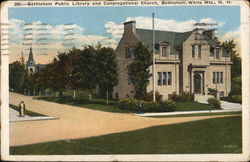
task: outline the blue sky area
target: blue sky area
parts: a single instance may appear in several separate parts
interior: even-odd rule
[[[239,40],[240,12],[240,6],[172,6],[150,7],[145,7],[121,6],[119,7],[43,7],[21,8],[9,8],[9,16],[10,24],[13,24],[13,31],[10,36],[11,48],[11,59],[14,60],[20,58],[20,51],[24,52],[26,57],[29,50],[29,43],[32,44],[34,54],[38,63],[46,63],[57,55],[59,51],[63,51],[73,47],[80,48],[86,45],[95,45],[100,42],[102,45],[111,47],[115,49],[123,33],[123,22],[130,20],[136,20],[136,27],[139,28],[152,29],[152,13],[155,12],[155,29],[158,30],[181,32],[191,31],[195,28],[194,23],[200,22],[219,24],[210,28],[216,28],[218,37],[222,41],[228,40],[230,39]],[[27,30],[25,30],[25,23],[30,23],[35,26],[41,22],[48,24],[46,28],[51,35],[45,36],[39,35],[39,31],[33,27],[32,32],[33,30],[32,40],[29,41],[29,36],[27,36]],[[69,24],[69,23],[74,25],[74,31],[76,34],[71,37],[66,29],[64,24]],[[41,45],[43,40],[49,44]]]
[[[208,17],[212,18],[216,20],[226,22],[219,30],[228,31],[235,30],[239,27],[240,21],[240,7],[234,6],[228,6],[224,7],[220,6],[217,7],[213,6],[204,6],[200,7],[192,6],[182,7],[184,6],[172,7],[174,6],[169,7],[163,6],[165,7],[66,7],[68,8],[61,7],[56,8],[52,7],[44,8],[11,8],[9,11],[9,18],[24,20],[26,23],[30,23],[34,22],[39,21],[53,25],[63,24],[70,23],[74,23],[86,29],[83,33],[92,35],[93,34],[103,34],[105,31],[104,24],[109,21],[113,21],[117,23],[122,23],[128,17],[135,17],[140,16],[151,17],[153,11],[156,18],[165,19],[173,19],[177,21],[193,20],[197,20]]]

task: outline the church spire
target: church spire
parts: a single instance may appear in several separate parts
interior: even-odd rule
[[[30,48],[29,57],[27,63],[29,65],[34,65],[35,63],[33,56],[32,48],[30,44]]]

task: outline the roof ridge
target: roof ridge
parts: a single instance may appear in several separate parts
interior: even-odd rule
[[[178,34],[181,32],[168,31],[162,30],[156,30],[155,31],[166,32]],[[152,31],[152,29],[146,29],[140,28],[136,28],[137,31],[137,29],[142,30],[148,30]]]

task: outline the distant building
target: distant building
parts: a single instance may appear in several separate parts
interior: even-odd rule
[[[46,67],[46,64],[36,64],[34,60],[32,49],[31,45],[30,48],[30,50],[28,60],[26,64],[26,67],[29,75],[31,73],[36,73],[38,72],[45,67]]]
[[[175,92],[178,94],[182,92],[187,92],[207,96],[209,88],[216,89],[219,91],[221,96],[227,96],[231,89],[231,65],[232,63],[228,52],[220,46],[214,41],[214,31],[212,30],[194,29],[193,31],[185,32],[184,33],[155,30],[155,51],[156,73],[155,75],[156,79],[156,89],[163,97],[163,99],[168,99],[169,95]],[[141,29],[136,28],[135,21],[131,21],[124,23],[124,33],[116,49],[116,55],[118,63],[118,85],[114,87],[113,94],[113,98],[117,98],[117,99],[134,96],[134,89],[127,74],[127,66],[132,60],[132,49],[135,44],[141,42],[152,52],[152,42],[153,30]],[[147,92],[152,91],[152,76],[150,82],[147,88]],[[152,72],[152,67],[150,67],[150,71]]]

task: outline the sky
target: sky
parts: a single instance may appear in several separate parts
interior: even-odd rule
[[[136,27],[150,29],[152,28],[152,11],[155,15],[155,30],[161,30],[183,32],[194,30],[194,23],[213,23],[218,25],[207,28],[217,28],[216,33],[220,40],[223,41],[233,39],[239,42],[240,37],[239,33],[240,21],[240,7],[234,6],[201,6],[184,6],[172,7],[167,6],[155,7],[137,7],[126,6],[122,7],[65,7],[29,8],[9,8],[9,23],[11,28],[10,33],[10,52],[11,56],[10,61],[14,61],[20,58],[21,51],[23,51],[26,61],[29,53],[29,44],[32,44],[34,56],[36,63],[48,63],[60,52],[65,51],[73,47],[82,48],[87,45],[95,45],[99,42],[104,46],[116,47],[123,33],[123,23],[127,21],[134,20],[136,21]]]

